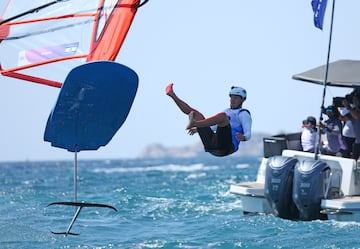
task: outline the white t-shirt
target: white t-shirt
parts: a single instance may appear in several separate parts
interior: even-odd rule
[[[344,124],[343,128],[342,133],[343,136],[348,137],[355,138],[355,134],[352,122],[351,120],[347,120]]]
[[[315,147],[316,139],[317,136],[316,131],[315,131],[311,128],[304,128],[301,135],[301,142],[303,149],[303,151],[314,151]]]

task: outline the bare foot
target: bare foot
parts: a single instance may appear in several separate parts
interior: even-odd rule
[[[194,111],[191,111],[188,116],[189,116],[189,122],[186,128],[188,130],[194,127],[195,127],[195,122],[196,122],[194,118]]]
[[[173,83],[170,83],[166,88],[165,90],[166,94],[166,95],[171,96],[175,95],[174,94],[173,89]]]

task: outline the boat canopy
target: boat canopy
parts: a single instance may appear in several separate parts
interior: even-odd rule
[[[328,71],[327,84],[329,86],[345,87],[354,88],[360,87],[360,60],[337,60],[337,61],[329,63]],[[323,65],[318,67],[311,69],[302,73],[296,74],[292,76],[293,79],[298,80],[324,85],[324,79],[325,75],[326,65]]]

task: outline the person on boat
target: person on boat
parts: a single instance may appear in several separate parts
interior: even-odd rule
[[[240,141],[250,141],[251,135],[252,119],[250,113],[247,109],[242,108],[242,106],[247,97],[247,93],[246,90],[240,87],[231,87],[229,94],[230,98],[230,107],[219,113],[206,119],[203,114],[190,106],[176,95],[173,89],[173,82],[166,87],[166,95],[172,98],[181,111],[185,114],[189,116],[189,122],[186,128],[190,136],[198,133],[203,144],[205,151],[211,153],[212,155],[220,157],[230,155],[238,150]]]
[[[314,152],[315,150],[315,146],[317,135],[316,122],[316,118],[312,116],[308,116],[306,120],[303,120],[303,124],[302,126],[303,130],[301,136],[301,144],[304,152]]]
[[[342,151],[345,151],[345,146],[343,142],[342,133],[342,124],[339,118],[339,114],[337,108],[332,105],[322,110],[329,118],[323,122],[325,123],[320,122],[320,127],[323,133],[326,137],[326,143],[323,143],[320,148],[320,152],[325,155],[342,156]]]
[[[355,134],[355,140],[352,151],[352,158],[356,160],[358,160],[360,155],[360,94],[359,90],[355,90],[352,94],[352,103],[349,102],[346,98],[343,100],[343,104],[346,109],[348,109],[352,117],[352,122]]]
[[[343,123],[342,134],[343,139],[346,149],[342,152],[342,156],[347,158],[351,158],[353,146],[355,141],[355,132],[353,126],[352,117],[348,109],[344,107],[339,107],[339,118],[342,122]]]

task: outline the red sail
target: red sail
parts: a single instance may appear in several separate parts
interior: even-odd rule
[[[37,83],[56,87],[60,87],[66,76],[71,69],[86,62],[101,60],[115,61],[136,13],[140,5],[140,0],[79,0],[75,1],[67,0],[50,2],[44,5],[42,0],[25,1],[21,0],[10,0],[0,3],[0,71],[2,75]]]

